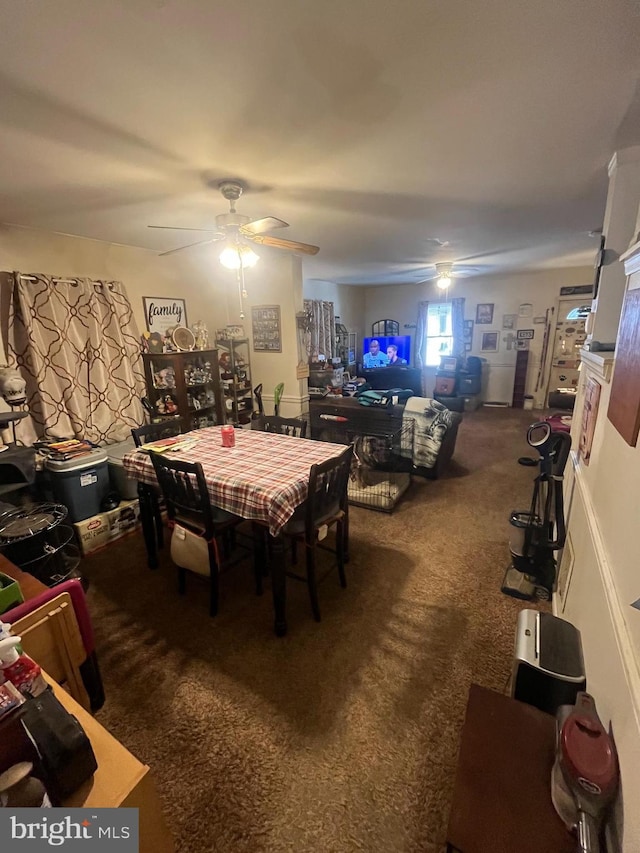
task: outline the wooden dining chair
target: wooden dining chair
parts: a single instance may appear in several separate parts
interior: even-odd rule
[[[307,421],[302,419],[294,418],[288,418],[272,415],[262,415],[253,421],[251,427],[252,429],[277,434],[282,434],[302,438],[306,438]]]
[[[312,465],[310,470],[308,498],[295,512],[283,529],[283,534],[291,539],[294,546],[298,542],[303,542],[305,550],[305,564],[306,572],[304,576],[292,571],[287,572],[288,577],[307,582],[313,615],[317,622],[321,619],[318,597],[318,580],[316,570],[316,547],[335,552],[341,587],[346,587],[346,578],[344,568],[348,538],[348,510],[347,487],[354,449],[350,445],[339,455],[319,464]],[[335,548],[330,547],[325,540],[328,528],[336,525]],[[292,547],[293,564],[297,562],[296,548]]]
[[[179,435],[181,432],[181,420],[166,420],[156,423],[147,424],[131,430],[135,446],[138,447],[150,442]]]
[[[264,415],[264,406],[262,398],[263,383],[259,383],[253,390],[254,395],[258,406],[258,411],[253,413],[256,418],[257,417]]]
[[[214,617],[218,613],[219,590],[218,577],[220,570],[239,561],[229,557],[225,534],[241,523],[244,519],[211,504],[203,469],[201,464],[169,459],[152,452],[151,457],[160,489],[165,501],[172,534],[171,556],[178,568],[178,587],[180,595],[186,593],[186,576],[187,570],[210,577],[210,615]],[[260,593],[262,581],[261,573],[256,572],[256,584]]]
[[[181,431],[181,421],[172,419],[144,425],[130,430],[136,447],[140,447],[144,444],[154,441],[179,435]],[[157,489],[147,484],[138,482],[138,493],[143,492],[148,496],[154,523],[158,548],[162,548],[164,543],[163,525]]]

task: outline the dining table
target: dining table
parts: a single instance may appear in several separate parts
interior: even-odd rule
[[[162,452],[169,459],[201,463],[212,505],[267,528],[270,541],[268,564],[271,572],[276,635],[286,635],[286,574],[283,529],[297,507],[306,501],[311,465],[324,462],[344,452],[346,445],[248,429],[234,429],[234,446],[224,446],[220,425],[189,431],[187,447]],[[154,516],[153,490],[159,488],[149,450],[137,448],[123,456],[123,464],[126,475],[137,480],[139,485],[141,523],[150,567],[157,567],[157,546]]]

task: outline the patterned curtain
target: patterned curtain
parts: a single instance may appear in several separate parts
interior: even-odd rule
[[[89,371],[89,400],[90,420],[86,437],[101,443],[110,443],[122,441],[130,437],[131,428],[138,426],[144,421],[140,398],[146,393],[140,339],[132,310],[123,285],[119,282],[102,282],[94,282],[94,314],[96,321],[91,329]]]
[[[416,325],[416,332],[415,351],[416,365],[424,370],[425,364],[426,347],[427,333],[428,301],[420,301],[418,304],[418,313]]]
[[[334,303],[329,301],[313,300],[304,300],[304,310],[311,313],[311,332],[310,357],[315,360],[322,354],[329,360],[336,355],[336,343],[335,320]]]
[[[130,428],[143,422],[143,413],[139,398],[144,394],[144,387],[138,333],[123,286],[115,283],[93,282],[87,279],[63,281],[39,274],[25,276],[15,272],[11,284],[7,354],[8,365],[18,369],[27,383],[27,407],[30,417],[18,422],[15,435],[21,444],[31,444],[39,438],[82,437],[97,442],[122,440],[128,436]]]
[[[464,358],[465,354],[464,341],[464,315],[465,297],[451,299],[452,305],[452,322],[453,344],[453,350],[452,355]]]

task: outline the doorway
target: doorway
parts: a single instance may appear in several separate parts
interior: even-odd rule
[[[571,298],[558,300],[555,329],[550,342],[549,353],[550,367],[544,405],[551,408],[558,408],[558,399],[566,396],[567,408],[573,408],[579,378],[580,352],[586,339],[586,319],[591,309],[591,302],[584,299]],[[574,392],[564,395],[558,393],[559,389],[568,389]]]

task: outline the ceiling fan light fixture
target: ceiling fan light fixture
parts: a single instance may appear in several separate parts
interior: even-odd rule
[[[256,265],[259,257],[250,247],[243,245],[228,245],[222,251],[219,258],[221,263],[227,268],[233,270],[250,268]]]
[[[452,282],[452,263],[436,263],[436,270],[437,276],[436,285],[439,289],[444,290],[448,289]]]

